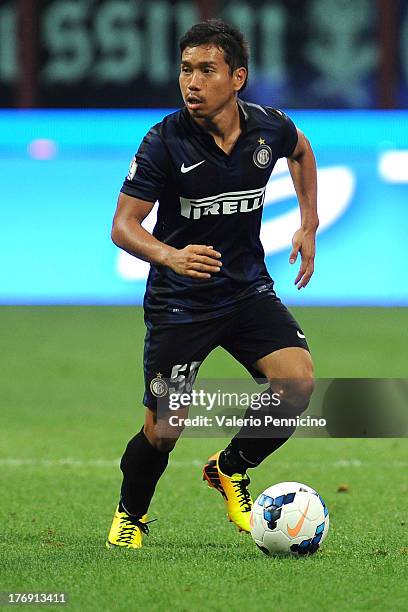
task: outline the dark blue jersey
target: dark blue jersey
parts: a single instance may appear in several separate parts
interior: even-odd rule
[[[222,269],[209,279],[195,279],[177,274],[165,266],[151,265],[144,302],[147,318],[174,321],[198,320],[225,314],[238,306],[247,298],[272,289],[273,282],[265,266],[263,248],[259,237],[265,189],[274,166],[278,158],[291,156],[297,143],[297,131],[292,121],[282,111],[239,101],[242,131],[231,153],[227,154],[216,145],[214,138],[194,121],[186,108],[167,116],[150,130],[141,144],[121,191],[126,194],[150,202],[159,201],[157,222],[153,234],[158,240],[179,249],[191,244],[211,245],[221,253]]]

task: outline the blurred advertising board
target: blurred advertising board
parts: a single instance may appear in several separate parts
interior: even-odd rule
[[[134,153],[146,131],[169,111],[163,109],[141,111],[5,111],[0,114],[0,304],[138,304],[142,302],[148,265],[122,252],[110,242],[110,228],[118,193]],[[287,111],[312,142],[318,162],[320,223],[315,273],[308,287],[298,292],[293,284],[297,269],[288,263],[292,235],[299,222],[298,207],[285,159],[278,162],[267,188],[261,237],[264,245],[268,268],[275,281],[278,294],[289,303],[303,305],[408,305],[408,284],[406,280],[406,248],[408,237],[408,111]],[[155,210],[145,222],[150,229],[154,226]]]

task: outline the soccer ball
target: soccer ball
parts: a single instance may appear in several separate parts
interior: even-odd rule
[[[267,555],[282,554],[290,554],[301,555],[315,553],[326,538],[329,527],[329,514],[326,504],[317,492],[307,485],[296,482],[283,482],[267,488],[255,501],[250,515],[251,535],[257,546]]]

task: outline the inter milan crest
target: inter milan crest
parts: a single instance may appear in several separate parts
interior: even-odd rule
[[[256,166],[262,169],[267,168],[271,164],[272,158],[272,151],[270,147],[264,143],[263,139],[259,139],[260,144],[255,150],[253,156],[253,160]]]
[[[168,391],[168,386],[165,380],[162,379],[162,374],[158,372],[156,378],[152,379],[150,383],[150,389],[152,393],[155,397],[162,397],[166,395]]]

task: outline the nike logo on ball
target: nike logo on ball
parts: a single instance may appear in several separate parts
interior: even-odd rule
[[[305,335],[304,335],[299,331],[297,331],[297,334],[299,338],[304,339],[305,339]]]
[[[296,537],[300,531],[302,527],[306,517],[309,506],[310,501],[308,501],[307,505],[304,512],[301,511],[301,516],[299,520],[293,528],[289,527],[289,525],[287,525],[287,531],[289,536],[292,537]]]
[[[186,167],[183,163],[180,169],[182,173],[187,173],[199,166],[206,161],[204,160],[201,161],[193,165]]]

